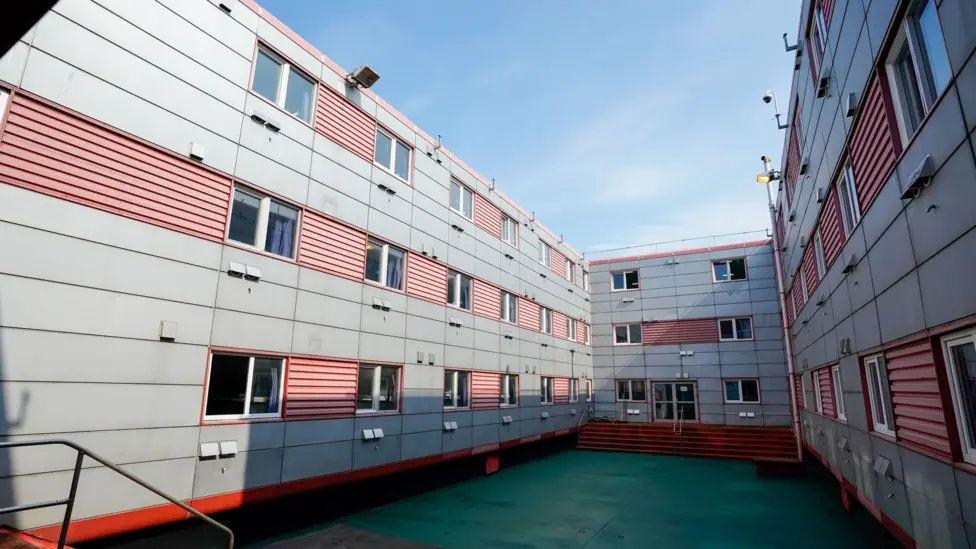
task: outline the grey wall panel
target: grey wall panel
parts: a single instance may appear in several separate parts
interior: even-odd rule
[[[217,346],[278,352],[288,352],[292,351],[293,329],[295,322],[264,316],[220,309],[214,310],[212,344]],[[295,339],[299,338],[296,332]]]
[[[359,442],[355,440],[341,441],[288,447],[284,448],[281,465],[281,480],[285,482],[337,473],[350,470],[352,466],[353,445]]]
[[[280,448],[284,445],[285,422],[272,422],[270,423],[240,424],[210,425],[205,425],[200,428],[200,442],[206,442],[235,441],[240,452],[252,452],[258,450]]]
[[[14,85],[19,85],[26,63],[29,47],[27,43],[22,41],[18,41],[7,51],[0,57],[0,80],[7,82]]]
[[[359,357],[360,351],[360,333],[356,331],[295,321],[292,335],[291,346],[292,352],[299,354],[318,355],[354,359]]]
[[[224,275],[219,278],[217,291],[216,306],[223,309],[234,310],[264,316],[292,320],[295,316],[297,291],[292,287],[283,286],[267,281],[253,282]]]
[[[394,462],[400,460],[400,435],[392,435],[387,432],[383,439],[376,441],[353,441],[353,468],[357,469],[376,466]]]
[[[281,479],[283,449],[279,448],[242,452],[230,457],[221,457],[217,459],[198,460],[194,477],[193,496],[197,497],[243,490],[280,483]]]
[[[442,433],[439,431],[432,431],[413,433],[408,433],[401,435],[401,459],[406,460],[414,459],[442,453]]]

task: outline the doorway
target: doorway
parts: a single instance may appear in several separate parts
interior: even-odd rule
[[[696,389],[696,382],[652,382],[653,416],[653,421],[698,421]]]

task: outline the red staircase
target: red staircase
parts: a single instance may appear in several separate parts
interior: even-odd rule
[[[577,448],[591,450],[722,458],[749,460],[798,462],[796,441],[792,430],[784,427],[763,427],[684,424],[677,431],[672,423],[638,423],[590,422],[583,425]]]

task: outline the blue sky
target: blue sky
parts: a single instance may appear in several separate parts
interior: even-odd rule
[[[760,100],[767,88],[786,99],[792,74],[792,55],[783,51],[781,34],[786,31],[794,41],[800,2],[791,0],[583,1],[418,1],[330,0],[326,2],[263,0],[260,4],[347,69],[368,63],[382,76],[373,89],[432,136],[442,134],[445,145],[483,175],[495,178],[499,187],[580,251],[764,228],[769,226],[765,190],[753,181],[762,153],[780,157],[783,134],[775,129],[771,107]]]

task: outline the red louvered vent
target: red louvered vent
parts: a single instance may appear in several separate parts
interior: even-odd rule
[[[837,417],[834,396],[833,386],[830,367],[826,367],[815,371],[816,374],[815,383],[819,383],[821,403],[821,407],[823,415],[831,417]]]
[[[437,304],[445,304],[447,300],[447,269],[445,265],[421,255],[410,252],[408,262],[406,288],[407,295],[428,301]]]
[[[553,380],[553,388],[554,404],[565,404],[569,402],[569,379],[562,377],[555,377]]]
[[[820,0],[820,8],[823,15],[825,26],[829,29],[830,24],[834,8],[835,0]]]
[[[808,299],[814,292],[819,284],[820,278],[815,253],[815,245],[812,237],[807,244],[802,263],[802,271],[806,281],[807,293]]]
[[[299,263],[304,266],[349,279],[363,281],[365,272],[365,259],[366,233],[307,209],[303,215],[300,240]]]
[[[823,246],[825,264],[829,269],[839,254],[846,240],[836,188],[832,186],[827,195],[818,225]]]
[[[851,139],[850,156],[857,192],[860,211],[865,213],[890,176],[900,151],[900,142],[896,136],[892,112],[882,88],[880,77],[875,76],[867,92],[859,113]]]
[[[497,238],[501,239],[501,224],[502,212],[487,199],[480,194],[475,193],[474,214],[474,220],[476,225]]]
[[[792,326],[795,320],[795,315],[793,306],[792,301],[789,294],[783,297],[785,302],[786,308],[786,318],[787,326]]]
[[[212,241],[223,241],[232,186],[230,180],[188,160],[154,147],[127,135],[101,126],[68,111],[18,93],[11,97],[8,116],[0,146],[0,180],[23,188]]]
[[[497,373],[476,371],[471,374],[472,378],[471,397],[471,408],[476,409],[495,408],[499,407],[500,385],[500,374]]]
[[[552,315],[553,327],[553,336],[557,338],[564,339],[568,338],[568,321],[566,315],[563,314],[557,311],[553,311]]]
[[[366,161],[372,163],[376,128],[373,118],[332,89],[325,85],[319,85],[315,115],[315,130]]]
[[[589,340],[589,336],[590,326],[580,321],[577,328],[577,343],[581,344],[585,344]]]
[[[801,274],[799,272],[794,279],[792,290],[794,312],[797,316],[802,309],[805,302],[805,297],[803,294],[802,284],[800,278]]]
[[[642,323],[642,342],[646,345],[654,345],[705,342],[717,342],[719,338],[716,318],[666,321],[655,321]]]
[[[518,298],[518,326],[525,329],[539,331],[540,329],[540,307],[538,304],[523,298]]]
[[[325,359],[292,357],[288,359],[285,393],[284,416],[288,419],[300,419],[350,417],[355,415],[355,403],[358,368],[356,362],[351,362]]]
[[[497,320],[500,320],[501,302],[501,290],[494,286],[478,279],[473,279],[473,313],[480,316]]]
[[[793,195],[799,175],[799,169],[802,162],[800,143],[801,139],[800,136],[801,130],[799,118],[798,119],[799,112],[795,110],[794,115],[793,123],[791,127],[787,156],[784,185],[786,190],[787,208],[791,208]]]
[[[566,257],[554,248],[551,248],[551,256],[550,269],[555,273],[562,278],[565,278],[566,274]]]
[[[896,431],[899,439],[924,448],[946,457],[951,457],[951,449],[932,348],[929,339],[923,339],[885,351],[885,357],[888,374]]]
[[[804,393],[802,385],[802,374],[796,374],[794,377],[794,389],[798,408],[804,408]]]

